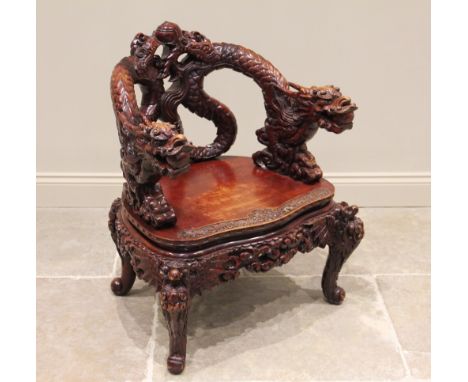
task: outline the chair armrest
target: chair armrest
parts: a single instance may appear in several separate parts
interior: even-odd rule
[[[122,59],[114,68],[111,79],[111,94],[121,148],[121,166],[125,180],[122,198],[125,204],[152,226],[158,228],[174,224],[176,219],[173,209],[167,202],[158,182],[163,175],[173,176],[188,169],[190,162],[190,153],[192,146],[174,124],[152,120],[155,116],[154,109],[148,105],[152,99],[159,98],[160,94],[154,94],[164,89],[158,78],[159,71],[151,61],[158,43],[153,40],[138,35],[131,44],[137,47],[132,49],[133,55]],[[137,83],[143,88],[145,108],[140,108],[137,102],[134,87]],[[141,111],[146,110],[146,114]]]

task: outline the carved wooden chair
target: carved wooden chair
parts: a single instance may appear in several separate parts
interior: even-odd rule
[[[304,87],[288,82],[270,62],[254,52],[239,45],[212,42],[200,33],[183,31],[174,23],[164,22],[149,36],[138,33],[131,43],[130,56],[123,58],[116,66],[111,77],[111,92],[121,147],[121,166],[125,180],[121,197],[113,202],[109,215],[109,227],[122,261],[122,274],[112,281],[111,288],[116,295],[124,295],[129,292],[137,276],[154,286],[159,293],[162,310],[166,319],[170,337],[167,365],[170,372],[176,374],[185,369],[187,317],[192,296],[216,285],[237,278],[241,267],[253,272],[264,272],[288,262],[298,252],[308,252],[317,247],[329,246],[329,254],[323,274],[322,287],[326,300],[333,304],[340,304],[345,296],[344,290],[337,285],[337,277],[343,264],[362,239],[364,232],[362,221],[356,217],[357,207],[333,201],[334,189],[332,184],[322,178],[322,172],[305,144],[321,127],[336,134],[351,128],[356,106],[334,86]],[[204,76],[220,68],[230,68],[252,78],[262,90],[267,117],[264,126],[256,132],[258,139],[267,148],[254,154],[252,158],[220,155],[227,151],[235,140],[237,127],[233,114],[225,105],[208,95],[203,89]],[[216,140],[206,147],[195,147],[185,138],[177,109],[180,104],[199,116],[213,122],[217,129]],[[133,88],[136,83],[142,88],[142,98],[139,106]],[[170,78],[172,85],[165,90],[163,78]],[[161,44],[164,50],[161,55],[154,54]]]

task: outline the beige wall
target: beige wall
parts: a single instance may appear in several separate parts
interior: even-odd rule
[[[136,32],[149,33],[164,20],[176,21],[183,29],[198,30],[213,40],[238,43],[254,49],[273,62],[290,81],[302,84],[336,84],[358,104],[354,129],[339,136],[322,131],[309,143],[309,147],[326,173],[348,184],[356,184],[355,194],[343,194],[357,197],[362,204],[375,197],[374,191],[383,192],[379,204],[427,204],[428,200],[430,160],[430,119],[429,107],[430,45],[429,2],[424,0],[272,1],[191,1],[39,0],[37,6],[38,17],[37,36],[38,127],[37,134],[38,205],[74,205],[73,198],[81,198],[78,204],[86,204],[92,187],[101,184],[108,186],[117,182],[119,170],[118,142],[109,93],[109,78],[114,64],[129,52],[129,43]],[[239,127],[238,139],[229,153],[248,156],[261,146],[256,141],[254,131],[262,125],[265,116],[260,91],[251,80],[237,73],[226,70],[210,75],[206,82],[207,91],[228,105],[235,113]],[[214,129],[209,123],[182,111],[187,136],[197,143],[209,143],[214,136]],[[115,188],[110,191],[100,191],[104,201]],[[412,193],[411,200],[405,198],[404,193]],[[396,191],[401,202],[394,201]]]

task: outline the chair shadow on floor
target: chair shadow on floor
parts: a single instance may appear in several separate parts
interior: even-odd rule
[[[196,352],[217,346],[217,351],[210,351],[209,364],[211,365],[249,350],[274,344],[289,338],[300,335],[302,331],[313,326],[314,322],[332,314],[338,307],[326,304],[320,286],[320,277],[300,277],[300,283],[307,286],[298,285],[292,278],[283,275],[272,269],[266,277],[254,277],[242,276],[236,280],[218,286],[193,299],[189,313],[188,328],[187,363],[196,358]],[[145,340],[133,338],[138,347],[145,347],[152,331],[148,324],[148,320],[154,317],[145,317],[142,313],[143,298],[154,295],[153,288],[146,285],[134,290],[117,305],[123,327],[131,329],[136,323],[144,326],[148,336]],[[156,349],[166,349],[166,351],[157,351],[155,362],[165,363],[169,341],[164,317],[159,306],[157,310]],[[242,345],[225,346],[227,342],[237,341],[242,337]],[[198,367],[202,367],[203,362],[198,362],[189,369],[195,371]],[[304,311],[303,304],[315,306]],[[126,330],[130,337],[135,330]],[[253,331],[259,331],[254,335],[249,335]]]

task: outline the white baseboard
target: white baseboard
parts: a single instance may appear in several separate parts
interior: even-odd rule
[[[364,207],[383,207],[430,206],[430,192],[431,182],[430,173],[410,172],[406,173],[326,173],[326,178],[336,185],[335,200],[339,201],[343,200]],[[121,174],[117,173],[38,173],[36,178],[37,184],[37,207],[109,207],[114,199],[120,195],[123,181]]]

